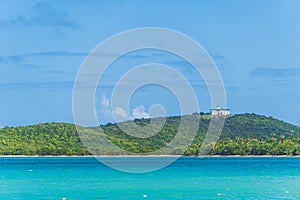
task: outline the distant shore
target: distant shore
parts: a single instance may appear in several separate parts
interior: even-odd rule
[[[279,157],[299,157],[300,159],[300,155],[187,155],[189,156],[185,155],[0,155],[0,158],[21,158],[30,157],[34,158],[39,157],[81,157],[233,157],[231,158],[238,157],[249,157],[254,158],[252,157],[259,158]]]

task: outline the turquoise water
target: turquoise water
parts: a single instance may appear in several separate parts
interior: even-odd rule
[[[154,172],[142,174],[132,174],[121,172],[111,169],[100,163],[95,158],[89,157],[67,157],[3,158],[0,158],[0,199],[62,199],[64,196],[67,200],[72,199],[300,199],[300,158],[288,157],[283,158],[273,157],[268,158],[220,157],[209,157],[200,159],[195,157],[182,157],[171,165],[161,170]],[[149,158],[150,163],[156,159],[164,159],[162,158]],[[131,158],[126,158],[125,161],[132,162]]]

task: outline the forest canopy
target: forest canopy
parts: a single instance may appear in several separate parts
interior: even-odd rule
[[[210,152],[211,155],[300,155],[300,127],[269,117],[253,114],[240,114],[227,116],[222,133],[218,141]],[[64,123],[45,123],[28,126],[12,127],[5,127],[0,129],[0,155],[89,155],[89,152],[82,142],[74,124]],[[109,141],[121,148],[133,153],[150,153],[164,146],[173,139],[179,127],[181,116],[174,116],[172,117],[167,117],[164,127],[154,136],[147,138],[138,138],[128,135],[115,124],[102,125],[101,127]],[[197,134],[189,148],[185,151],[184,155],[198,155],[210,122],[210,116],[201,114]],[[100,155],[114,155],[119,153],[113,152],[104,146],[99,149]],[[150,119],[137,119],[132,122],[139,126],[145,126],[150,123]],[[169,154],[177,154],[185,147],[178,146],[178,151],[174,150]],[[100,127],[93,127],[84,129],[89,132],[95,131]]]

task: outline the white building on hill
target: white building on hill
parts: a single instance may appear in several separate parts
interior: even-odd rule
[[[223,116],[230,115],[230,113],[229,109],[220,108],[220,106],[215,107],[217,108],[211,109],[210,108],[210,112],[212,116]]]

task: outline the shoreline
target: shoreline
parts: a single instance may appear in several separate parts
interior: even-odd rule
[[[224,157],[233,158],[239,158],[237,157],[244,158],[270,158],[274,157],[278,158],[282,157],[283,158],[291,157],[300,158],[300,155],[187,155],[189,156],[183,155],[0,155],[0,158],[44,158],[56,158],[54,157],[61,158],[70,158],[75,157],[80,158],[84,158],[95,157],[93,158],[102,157],[115,157],[113,158],[122,157],[179,157],[177,158],[184,157],[198,157],[202,158],[207,157],[215,158],[220,157],[220,158]]]

